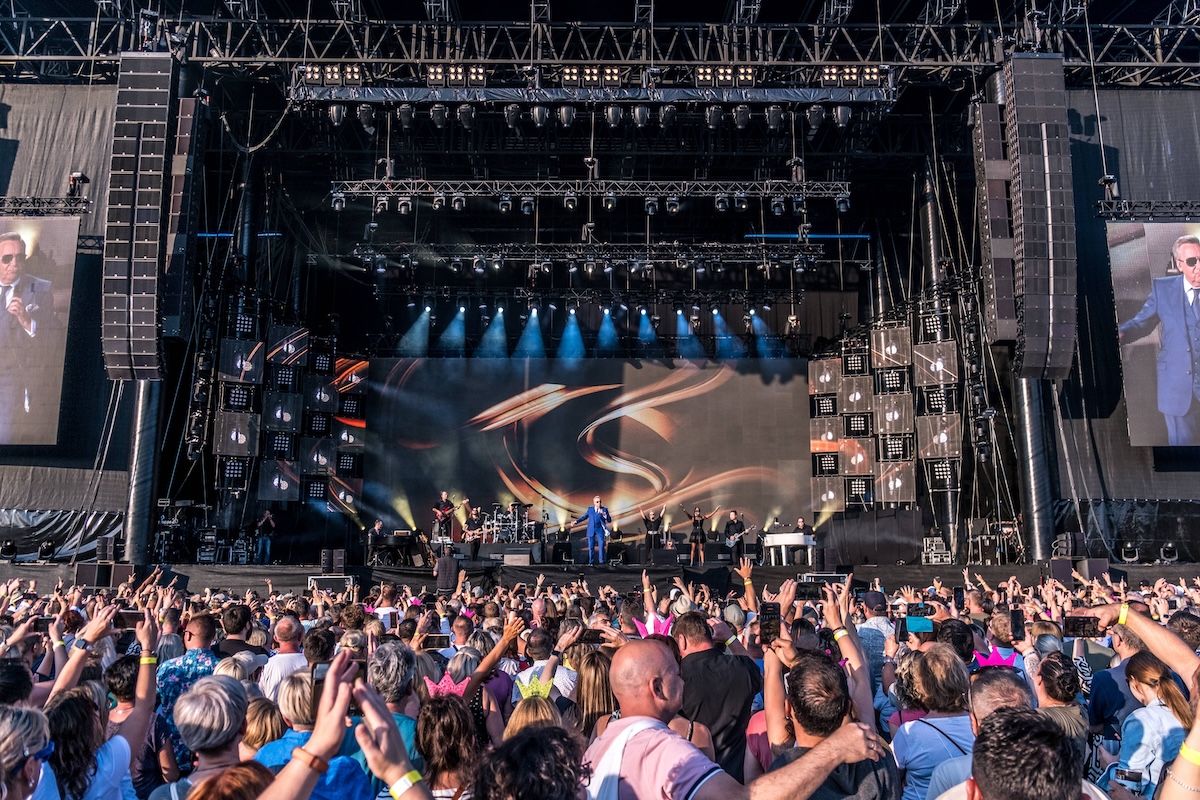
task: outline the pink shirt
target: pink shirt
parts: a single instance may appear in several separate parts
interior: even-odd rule
[[[644,731],[634,736],[625,747],[618,786],[618,800],[689,800],[706,781],[722,770],[690,742],[669,729]],[[643,718],[633,717],[616,720],[608,725],[603,734],[589,746],[584,756],[584,764],[591,767],[599,764],[610,744],[631,722]]]

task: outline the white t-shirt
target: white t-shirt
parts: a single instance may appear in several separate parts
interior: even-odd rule
[[[307,667],[307,661],[303,653],[279,653],[269,658],[267,663],[263,668],[259,681],[259,685],[265,697],[277,703],[279,689],[283,681],[292,674]]]
[[[97,753],[97,766],[96,771],[82,800],[137,800],[131,779],[130,770],[131,753],[129,744],[124,737],[118,734],[107,741]]]
[[[971,728],[969,717],[965,715],[908,721],[901,726],[893,741],[893,751],[898,767],[904,775],[904,790],[901,800],[925,800],[932,774],[935,768],[944,761],[972,753],[975,736]]]

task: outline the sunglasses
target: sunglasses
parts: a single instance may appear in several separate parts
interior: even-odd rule
[[[1189,267],[1196,267],[1200,262],[1200,257],[1190,257],[1186,258],[1176,258],[1177,261],[1184,264]],[[4,256],[5,262],[6,264],[9,256]]]
[[[23,752],[23,758],[19,764],[11,770],[10,776],[15,777],[24,766],[28,759],[32,758],[40,762],[46,762],[55,751],[55,742],[49,741],[44,747],[31,754],[27,748]]]
[[[21,256],[17,253],[11,253],[0,256],[0,260],[3,264],[7,264],[12,263],[14,259],[15,259]]]

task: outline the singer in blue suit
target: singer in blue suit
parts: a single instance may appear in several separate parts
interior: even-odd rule
[[[48,405],[58,403],[60,398],[49,396],[46,387],[52,384],[53,373],[62,370],[61,338],[63,325],[55,312],[50,281],[25,274],[26,244],[18,233],[0,233],[0,443],[19,443],[27,434],[31,422],[43,414]]]
[[[1172,258],[1182,274],[1154,279],[1150,293],[1143,307],[1135,317],[1119,326],[1119,337],[1122,344],[1128,344],[1148,335],[1161,326],[1158,357],[1158,409],[1163,414],[1168,433],[1168,444],[1172,446],[1200,446],[1200,238],[1191,235],[1178,238],[1172,248]]]
[[[578,524],[587,521],[588,564],[598,563],[602,565],[605,561],[605,554],[606,540],[612,522],[612,518],[607,508],[601,505],[601,496],[595,496],[592,505],[574,522]],[[598,558],[598,562],[593,562],[593,550],[595,550]]]

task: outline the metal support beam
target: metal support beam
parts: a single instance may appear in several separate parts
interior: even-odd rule
[[[607,180],[583,181],[542,180],[532,181],[470,180],[431,180],[401,178],[389,180],[333,181],[330,190],[346,198],[410,196],[414,199],[430,199],[439,194],[446,200],[454,195],[496,197],[508,195],[515,199],[522,196],[561,198],[571,193],[579,197],[666,197],[670,196],[716,198],[719,194],[731,197],[741,194],[751,198],[804,196],[810,198],[833,198],[850,193],[850,183],[846,181],[813,181],[798,183],[777,180],[759,181],[642,181]]]

